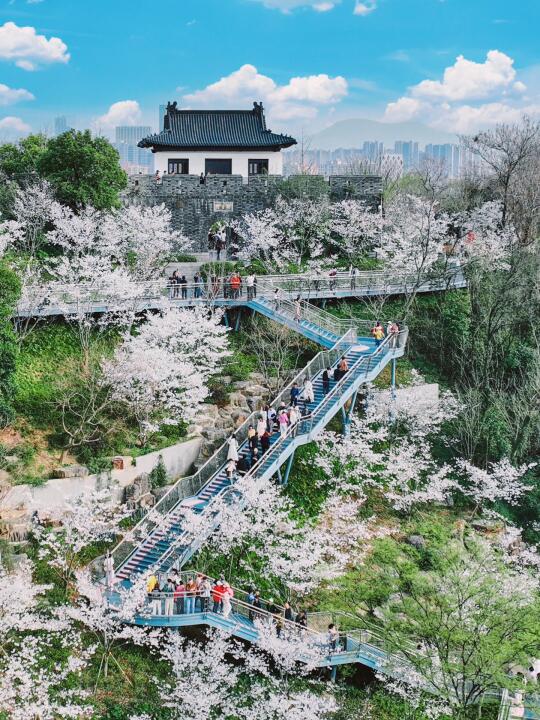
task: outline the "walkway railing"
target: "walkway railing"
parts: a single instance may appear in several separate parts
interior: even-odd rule
[[[225,441],[220,447],[194,475],[179,480],[163,497],[137,524],[128,534],[128,539],[122,541],[112,552],[115,568],[119,569],[122,565],[140,544],[142,539],[139,534],[147,536],[158,527],[162,527],[167,516],[184,499],[197,495],[226,463],[228,451],[228,441]],[[311,378],[321,370],[338,362],[345,350],[355,342],[356,337],[353,331],[348,331],[333,349],[318,353],[281,391],[270,404],[277,408],[281,402],[289,402],[290,390],[295,382],[300,386],[306,376]],[[251,424],[255,427],[260,414],[260,410],[250,414],[235,433],[239,446],[248,439],[247,432]]]
[[[199,283],[174,284],[161,280],[137,281],[126,281],[124,288],[112,287],[104,279],[98,284],[69,285],[58,283],[36,284],[24,289],[16,310],[19,316],[36,315],[102,312],[106,309],[118,309],[134,305],[139,309],[159,307],[169,301],[185,304],[195,304],[204,302],[223,303],[245,303],[257,297],[271,298],[276,288],[280,289],[284,298],[293,298],[300,294],[303,300],[330,297],[340,297],[385,294],[399,294],[418,284],[418,278],[411,273],[395,271],[391,272],[361,272],[356,277],[342,272],[332,277],[312,274],[257,276],[255,289],[246,288],[245,277],[241,287],[235,290],[224,278],[209,278]],[[461,268],[451,268],[440,276],[427,275],[421,281],[421,290],[426,291],[442,290],[451,287],[466,287],[466,282]]]
[[[322,429],[328,415],[333,415],[343,405],[343,395],[354,386],[358,387],[366,380],[371,370],[378,365],[382,358],[395,344],[395,348],[404,348],[409,330],[405,329],[396,337],[387,337],[374,353],[366,357],[361,357],[334,386],[312,413],[303,417],[273,444],[270,448],[244,476],[250,478],[262,478],[285,458],[287,447],[294,438],[302,436],[310,438]],[[138,524],[130,533],[130,538],[121,542],[112,552],[115,567],[118,572],[131,555],[144,546],[144,541],[137,536],[139,532],[148,538],[156,528],[167,532],[167,515],[185,499],[197,495],[225,465],[228,452],[227,441],[195,476],[179,480],[162,499]],[[163,571],[173,566],[180,567],[197,551],[220,524],[224,506],[234,503],[240,511],[245,500],[233,483],[223,489],[211,499],[201,513],[196,537],[188,529],[176,536],[159,560],[159,566]],[[341,339],[332,350],[320,352],[304,369],[276,398],[273,405],[288,401],[292,384],[307,376],[312,377],[326,368],[336,365],[346,349],[351,346],[352,330],[348,335]],[[247,430],[251,424],[255,427],[260,413],[254,411],[237,432],[240,437],[239,445],[247,440]]]

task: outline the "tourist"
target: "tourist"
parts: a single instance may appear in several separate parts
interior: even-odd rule
[[[339,363],[339,373],[340,379],[345,376],[349,369],[348,363],[345,356],[342,356],[342,357]]]
[[[255,466],[259,459],[259,452],[258,447],[253,447],[251,450],[251,469]]]
[[[277,420],[276,419],[277,415],[276,411],[273,407],[269,407],[268,412],[267,410],[268,418],[268,429],[269,433],[273,432],[277,424]]]
[[[279,429],[281,438],[285,437],[288,429],[289,417],[285,409],[282,409],[278,417]]]
[[[307,377],[304,379],[302,391],[302,396],[305,402],[309,404],[314,403],[315,399],[314,390],[312,382],[310,378]]]
[[[248,302],[254,299],[255,276],[251,272],[246,278],[247,298]]]
[[[174,599],[176,606],[176,614],[184,614],[184,604],[186,589],[182,579],[179,579],[175,587],[174,594]]]
[[[354,267],[351,266],[350,271],[350,286],[351,290],[355,290],[356,288],[357,279],[359,275],[359,271],[358,268]]]
[[[174,613],[174,607],[175,601],[174,597],[175,587],[171,579],[169,579],[165,586],[165,591],[166,593],[164,605],[164,614],[171,617]]]
[[[335,291],[336,287],[337,271],[333,268],[329,273],[329,287],[330,291]]]
[[[187,299],[187,280],[185,275],[182,275],[179,282],[181,287],[181,297],[183,300]]]
[[[232,610],[231,599],[234,595],[234,593],[230,585],[226,581],[223,585],[222,613],[225,618],[228,618]]]
[[[294,318],[296,322],[300,323],[301,319],[301,309],[302,311],[300,296],[298,295],[294,302]]]
[[[325,395],[329,393],[330,388],[331,368],[329,367],[323,371],[322,376],[322,386],[323,392]]]
[[[185,614],[192,614],[195,609],[195,596],[197,588],[196,584],[193,578],[189,578],[188,582],[186,584],[185,610]]]
[[[203,295],[204,284],[202,276],[197,272],[194,277],[194,297],[197,299],[201,298]]]
[[[216,238],[216,255],[217,261],[220,261],[221,252],[225,249],[226,242],[225,239],[225,233],[223,229],[218,231]]]
[[[155,182],[158,184],[162,183],[161,182],[160,172],[161,171],[157,170],[154,176]]]
[[[338,649],[339,645],[339,632],[336,627],[332,622],[328,627],[328,631],[327,636],[330,653],[334,652]]]
[[[235,271],[231,277],[230,283],[232,292],[233,299],[238,299],[239,295],[240,295],[241,281],[240,275]]]
[[[195,580],[196,589],[195,590],[195,612],[201,612],[202,610],[201,588],[204,577],[201,573],[197,573]]]
[[[109,550],[108,550],[105,557],[103,565],[105,573],[106,583],[107,587],[109,590],[113,588],[115,581],[114,560]]]
[[[384,339],[385,335],[384,329],[380,321],[377,321],[371,331],[372,336],[375,340],[377,348],[380,346]]]
[[[200,175],[199,180],[199,184],[201,185],[205,185],[206,180],[203,172],[201,172]]]
[[[170,279],[171,283],[171,297],[175,299],[179,297],[179,290],[180,278],[179,274],[177,270],[175,270],[172,275]]]
[[[169,276],[168,280],[169,298],[172,299],[174,298],[174,295],[176,283],[176,279],[175,275],[176,271],[175,271]]]
[[[257,296],[257,276],[254,276],[253,293],[253,297],[256,298]]]
[[[340,378],[339,362],[335,367],[333,373],[333,378],[335,382],[339,382]]]
[[[256,610],[262,608],[262,604],[260,594],[257,590],[254,595],[254,599],[250,603],[252,607]],[[249,619],[253,622],[257,614],[257,613],[251,610],[249,612]]]
[[[307,628],[308,621],[307,620],[307,616],[306,611],[302,610],[297,614],[296,619],[296,623],[301,626]]]
[[[281,292],[280,288],[276,288],[274,291],[273,300],[274,304],[274,308],[276,312],[279,311],[281,300]]]
[[[222,611],[223,591],[224,590],[221,579],[214,583],[212,590],[213,610],[214,613],[218,613]]]
[[[258,446],[258,440],[257,431],[251,423],[248,428],[247,434],[248,444],[250,450]]]
[[[239,457],[238,454],[238,442],[236,436],[232,435],[229,440],[228,445],[228,449],[227,460],[233,460],[235,463],[238,462]]]
[[[290,428],[291,426],[291,435],[295,438],[297,430],[297,425],[299,418],[299,414],[297,409],[295,406],[291,406],[288,413]]]
[[[203,613],[208,612],[210,604],[211,590],[211,584],[209,578],[203,576],[199,589],[201,601],[201,609]]]
[[[162,608],[161,595],[160,589],[157,583],[152,590],[150,594],[151,602],[151,611],[152,615],[161,615],[162,613],[161,606]]]
[[[229,459],[226,464],[225,469],[226,475],[229,482],[233,482],[232,481],[236,474],[237,468],[237,462],[231,459]]]
[[[147,582],[146,586],[147,588],[147,592],[150,594],[159,583],[158,582],[157,576],[155,574],[151,574],[148,579]]]
[[[263,454],[267,452],[269,450],[270,446],[271,436],[267,429],[266,429],[262,436],[261,436],[260,440],[262,451]]]
[[[263,435],[267,428],[267,424],[265,419],[263,415],[261,415],[258,420],[257,423],[257,431],[256,429],[258,440],[260,441]]]
[[[286,621],[293,621],[294,619],[294,615],[291,607],[289,603],[290,602],[285,602],[284,607],[284,617]]]
[[[290,391],[290,403],[292,406],[296,406],[298,402],[298,399],[300,395],[300,390],[296,382],[294,382],[292,387]]]
[[[275,604],[274,598],[270,598],[266,607],[267,612],[273,615],[275,615],[279,613],[279,608]]]
[[[268,428],[268,420],[269,422],[268,413],[270,409],[270,408],[268,404],[264,404],[260,412],[266,424],[267,430]]]
[[[247,460],[246,456],[240,455],[236,468],[239,475],[245,475],[249,471],[251,466],[249,461]]]
[[[389,322],[388,325],[387,333],[390,338],[389,344],[392,349],[398,346],[398,338],[400,330],[399,324],[395,322]]]

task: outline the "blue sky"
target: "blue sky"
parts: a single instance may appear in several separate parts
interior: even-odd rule
[[[59,0],[0,0],[0,135],[50,127],[54,115],[65,114],[74,126],[92,126],[108,133],[116,123],[157,124],[157,104],[175,98],[185,107],[248,107],[252,99],[264,100],[273,129],[297,130],[300,126],[312,131],[345,117],[370,117],[390,121],[419,120],[435,127],[467,131],[503,119],[514,120],[522,110],[540,115],[540,4],[538,0],[355,0]]]

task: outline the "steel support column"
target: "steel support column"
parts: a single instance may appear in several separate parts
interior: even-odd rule
[[[240,327],[241,313],[242,312],[240,308],[237,309],[237,313],[235,325],[234,331],[238,332]]]
[[[288,458],[282,483],[283,486],[287,486],[289,478],[290,473],[294,459],[295,453],[296,448],[289,458]]]

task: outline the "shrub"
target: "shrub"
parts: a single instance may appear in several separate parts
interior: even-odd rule
[[[156,465],[152,470],[149,475],[150,482],[153,489],[165,486],[167,484],[168,476],[167,470],[164,463],[162,456],[160,454],[158,461]]]

